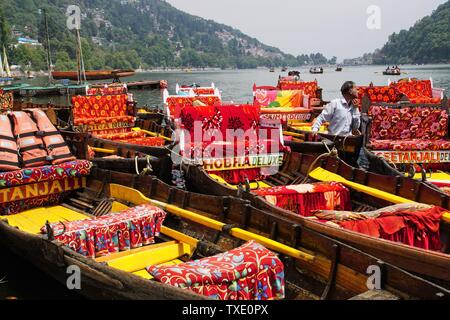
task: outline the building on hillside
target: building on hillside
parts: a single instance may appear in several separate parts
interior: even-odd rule
[[[42,44],[37,40],[26,37],[18,37],[17,39],[17,43],[16,48],[18,44],[19,45],[23,45],[36,46],[42,46]]]

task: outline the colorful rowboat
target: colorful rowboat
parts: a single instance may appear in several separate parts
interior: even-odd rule
[[[207,259],[212,265],[225,254],[235,260],[246,247],[247,253],[256,254],[263,251],[280,268],[284,268],[286,279],[278,278],[273,282],[275,295],[272,299],[341,299],[367,299],[376,297],[384,299],[448,299],[450,292],[446,289],[339,242],[296,224],[286,219],[258,210],[239,200],[230,201],[226,198],[199,195],[171,188],[152,178],[94,169],[86,181],[86,188],[66,198],[57,206],[31,210],[13,215],[0,217],[0,241],[14,252],[25,257],[32,263],[62,283],[67,283],[67,268],[77,266],[82,273],[80,293],[88,298],[101,299],[191,299],[221,298],[217,295],[201,295],[193,289],[173,287],[169,278],[162,278],[160,274],[184,269]],[[82,220],[84,224],[92,225],[107,218],[112,211],[115,220],[124,219],[123,212],[129,212],[129,206],[137,206],[132,211],[136,212],[144,206],[151,211],[165,212],[167,216],[158,233],[154,234],[154,242],[130,249],[124,248],[116,252],[95,251],[93,256],[67,242],[58,232],[62,220],[66,226],[65,233]],[[248,217],[253,217],[245,229],[252,229],[256,221],[268,221],[280,232],[271,232],[263,225],[256,234],[236,226],[228,224],[238,218],[242,209]],[[367,289],[367,268],[372,265],[382,265],[383,288],[374,291]],[[267,291],[255,295],[247,294],[247,298],[268,298]],[[227,269],[222,260],[220,268],[215,264],[215,272]],[[229,289],[223,297],[232,298],[233,290]],[[245,260],[249,270],[256,264]],[[138,190],[144,190],[153,197],[149,198]],[[190,271],[195,275],[200,271],[190,267]],[[210,282],[206,287],[213,288],[215,283]],[[255,288],[249,287],[246,291],[252,293]],[[249,271],[245,278],[250,278],[253,274]],[[242,241],[251,243],[242,247]],[[126,187],[131,183],[135,188]],[[298,232],[302,228],[301,237]]]

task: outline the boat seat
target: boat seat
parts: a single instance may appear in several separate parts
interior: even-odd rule
[[[0,212],[3,214],[12,214],[35,207],[58,204],[65,192],[66,193],[84,187],[85,183],[85,176],[89,176],[92,163],[86,160],[76,160],[55,165],[51,165],[6,172],[0,172]]]
[[[166,215],[164,211],[159,208],[148,204],[144,204],[136,207],[130,208],[120,212],[114,213],[94,219],[85,219],[64,224],[58,223],[50,225],[56,240],[60,241],[75,251],[85,256],[92,258],[97,258],[111,254],[136,248],[155,243],[155,237],[159,235],[161,227]],[[41,233],[47,233],[46,226],[41,227]]]
[[[259,189],[253,192],[257,195],[263,197],[271,204],[296,213],[302,216],[312,216],[315,210],[351,210],[350,190],[338,182],[320,182],[318,183],[293,185]]]
[[[150,275],[157,281],[216,299],[225,300],[258,300],[283,299],[285,294],[284,265],[276,255],[254,241],[250,241],[243,246],[215,256],[171,266],[154,265],[146,268]]]
[[[116,133],[96,134],[95,136],[99,138],[113,141],[122,142],[147,146],[165,146],[165,140],[161,137],[150,137],[143,131],[132,131],[121,133]]]
[[[399,108],[372,105],[369,109],[369,116],[371,120],[367,148],[374,150],[378,154],[385,157],[390,157],[389,161],[399,163],[409,163],[413,162],[426,163],[431,163],[450,162],[449,158],[441,162],[441,154],[431,155],[426,155],[428,151],[450,151],[450,140],[448,137],[448,114],[446,110],[427,106],[407,106]],[[424,151],[424,155],[415,153],[407,156],[404,160],[397,160],[398,156],[391,157],[389,152],[385,151]],[[424,160],[414,160],[419,158]]]
[[[205,106],[218,106],[222,104],[221,96],[215,95],[199,95],[194,97],[188,96],[169,96],[165,98],[165,103],[168,109],[169,116],[173,119],[178,119],[180,116],[184,108],[194,106],[195,103],[198,102]]]
[[[77,126],[82,125],[92,125],[107,124],[112,123],[116,124],[118,123],[122,123],[125,125],[123,126],[128,126],[133,127],[136,119],[134,116],[129,116],[123,115],[125,116],[106,117],[108,116],[102,117],[80,118],[75,119],[73,124]]]
[[[409,151],[432,150],[450,150],[450,140],[443,139],[435,140],[413,139],[406,139],[401,140],[370,140],[370,148],[374,150],[400,150]]]

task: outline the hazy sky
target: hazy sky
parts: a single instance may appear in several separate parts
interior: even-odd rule
[[[189,13],[234,27],[266,44],[277,47],[287,53],[297,55],[303,53],[321,52],[328,57],[336,55],[339,61],[345,58],[357,57],[367,52],[371,52],[383,46],[391,33],[410,28],[416,21],[432,12],[438,5],[447,2],[444,0],[298,0],[165,0],[175,7]],[[367,10],[372,4],[380,7],[381,29],[371,30],[367,26],[367,21],[369,17]]]

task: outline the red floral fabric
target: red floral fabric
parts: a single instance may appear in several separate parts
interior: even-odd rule
[[[76,252],[90,258],[96,258],[119,252],[126,251],[155,243],[155,237],[159,235],[161,227],[166,216],[165,212],[157,207],[145,204],[116,213],[113,213],[99,218],[82,220],[65,223],[53,224],[51,226],[56,240],[60,241]],[[42,233],[46,233],[45,225],[41,230]]]
[[[247,179],[251,182],[263,180],[266,176],[262,174],[261,168],[255,168],[251,169],[240,169],[232,170],[216,171],[212,171],[208,173],[218,176],[226,181],[227,183],[237,185],[243,182]]]
[[[75,96],[72,98],[74,121],[74,125],[86,124],[84,119],[97,120],[100,118],[110,117],[110,118],[127,116],[127,94],[120,94],[122,95],[90,96]]]
[[[319,182],[319,183],[285,186],[255,190],[254,193],[265,198],[269,202],[279,207],[296,213],[302,216],[312,216],[314,211],[319,210],[351,210],[350,190],[341,184],[334,182]]]
[[[100,95],[100,96],[113,95],[127,94],[128,92],[126,86],[122,85],[104,85],[106,86],[98,87],[89,87],[87,91],[87,95],[93,96]]]
[[[317,95],[318,85],[316,81],[309,82],[297,81],[288,81],[280,80],[278,84],[278,88],[281,90],[301,90],[303,91],[305,95],[307,95],[311,98],[317,98]]]
[[[405,140],[371,140],[370,142],[372,150],[395,150],[410,151],[433,150],[450,150],[450,140],[435,140],[413,139],[407,139]]]
[[[174,266],[151,266],[147,270],[157,281],[213,298],[223,300],[266,300],[283,299],[285,295],[285,286],[284,265],[275,254],[254,241],[250,241],[243,246],[215,256]]]
[[[428,250],[438,251],[441,249],[440,232],[440,223],[442,215],[445,210],[438,207],[433,207],[430,209],[418,210],[414,211],[406,210],[399,210],[394,212],[382,213],[379,217],[372,219],[338,222],[340,226],[346,229],[358,232],[375,237],[402,243],[412,246]]]
[[[260,109],[251,105],[227,105],[227,106],[185,107],[182,111],[180,117],[183,128],[187,130],[193,137],[194,133],[194,126],[195,122],[200,122],[203,130],[215,129],[221,132],[225,138],[227,129],[231,129],[235,130],[239,129],[246,130],[259,128]]]
[[[208,106],[220,106],[222,103],[220,97],[212,95],[208,95],[204,96],[189,97],[183,96],[173,96],[168,98],[166,102],[170,112],[170,116],[174,119],[178,119],[183,110],[187,107],[192,107],[195,101],[197,101]]]
[[[118,142],[121,142],[146,146],[161,146],[161,147],[165,145],[165,140],[160,137],[152,137],[148,136],[142,131],[128,131],[130,132],[118,133],[114,133],[98,134],[94,136],[103,139],[110,140]]]
[[[395,86],[369,86],[365,87],[358,87],[358,91],[359,99],[362,99],[366,95],[372,103],[380,102],[389,103],[396,103],[400,101],[402,97],[402,94],[398,92]]]
[[[35,208],[53,206],[60,204],[71,192],[65,192],[33,198],[15,201],[0,205],[0,210],[1,214],[7,215],[11,215],[26,211]]]
[[[89,175],[92,165],[92,163],[86,160],[74,160],[76,161],[66,162],[61,164],[45,166],[8,172],[0,172],[0,188],[8,188],[16,186],[29,184],[48,181],[61,180],[67,178],[80,177]]]
[[[369,110],[369,114],[372,118],[372,126],[370,134],[370,139],[375,140],[399,140],[410,139],[433,140],[440,140],[448,136],[448,113],[444,110],[427,107],[417,107],[411,108],[409,107],[398,109],[388,107],[372,106]]]
[[[100,117],[88,118],[80,119],[76,120],[75,125],[92,125],[105,124],[124,123],[124,126],[133,126],[135,121],[135,117],[131,116],[117,116],[113,117]]]

